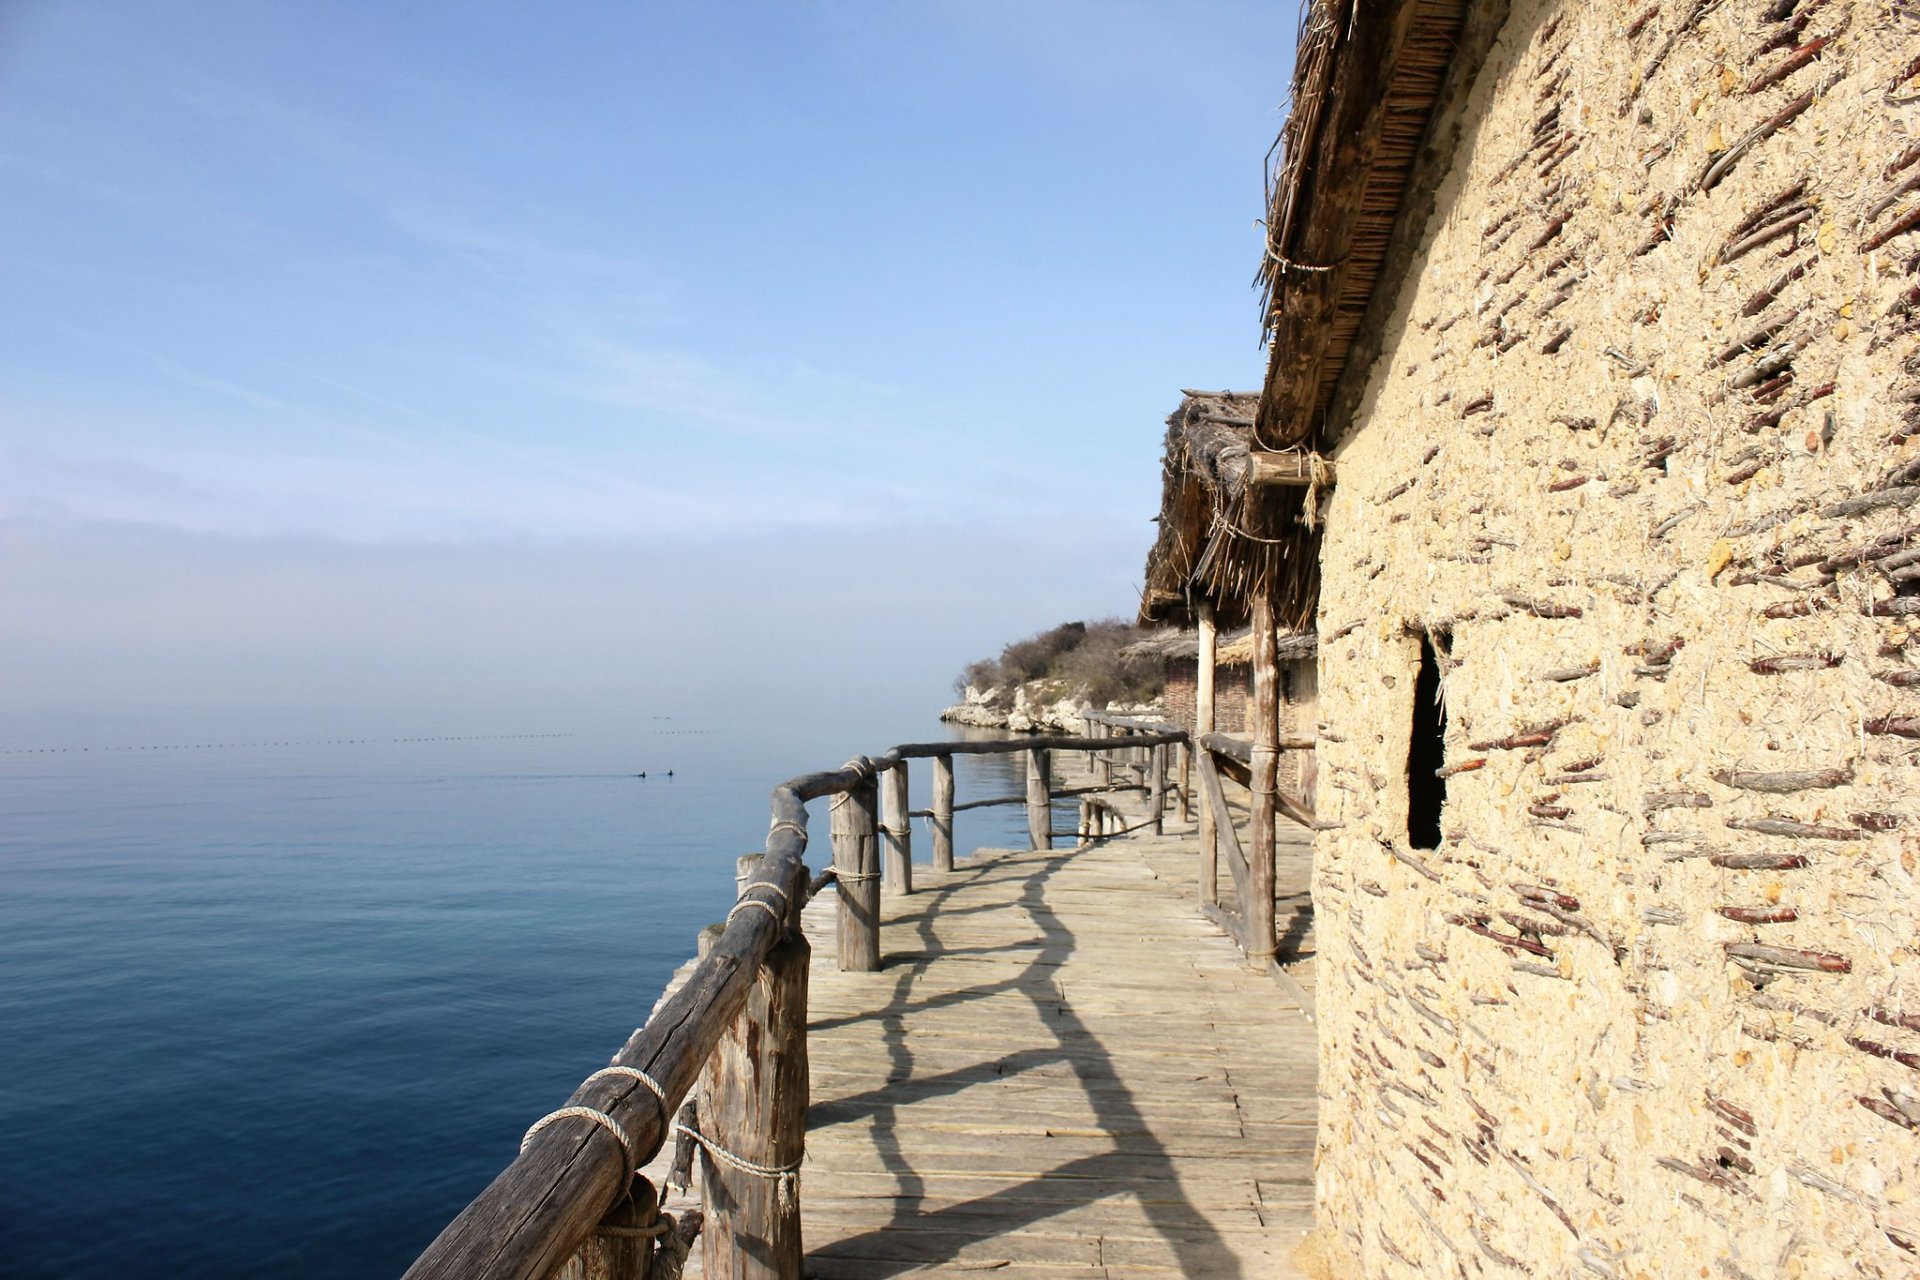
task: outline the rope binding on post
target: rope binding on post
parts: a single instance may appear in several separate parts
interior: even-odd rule
[[[524,1154],[535,1135],[560,1120],[570,1118],[586,1119],[604,1129],[619,1141],[630,1168],[637,1168],[639,1163],[636,1147],[626,1129],[609,1114],[587,1106],[568,1106],[549,1113],[535,1122],[524,1134],[520,1146],[520,1151]]]
[[[797,1212],[797,1182],[804,1155],[783,1166],[770,1166],[748,1160],[722,1147],[685,1122],[676,1121],[673,1128],[676,1135],[684,1135],[703,1149],[709,1157],[718,1163],[750,1176],[777,1181],[777,1203],[782,1212]]]

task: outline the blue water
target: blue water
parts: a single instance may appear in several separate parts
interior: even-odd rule
[[[623,1043],[705,923],[725,915],[736,855],[760,848],[773,783],[847,758],[846,744],[800,739],[774,746],[727,725],[667,722],[621,734],[349,741],[0,754],[0,1273],[9,1276],[394,1276],[511,1156],[521,1132]],[[1018,792],[1017,757],[960,757],[959,799]],[[956,841],[963,847],[1024,840],[1019,808],[963,813]],[[826,857],[823,811],[815,815],[816,864]],[[926,776],[917,773],[914,804],[925,805]]]

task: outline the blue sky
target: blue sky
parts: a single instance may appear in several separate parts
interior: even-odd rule
[[[934,706],[959,663],[1065,617],[1131,612],[1158,494],[1160,424],[1183,386],[1254,386],[1261,366],[1254,294],[1263,157],[1280,122],[1295,16],[1286,6],[1033,3],[627,5],[94,3],[12,0],[0,8],[0,536],[0,711],[45,736],[67,715],[296,715],[315,706],[425,718],[561,714],[580,708],[738,698],[747,667],[778,688],[800,663]]]

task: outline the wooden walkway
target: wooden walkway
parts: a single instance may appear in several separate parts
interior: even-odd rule
[[[824,894],[805,913],[814,952],[809,1000],[812,1095],[801,1196],[809,1275],[822,1279],[991,1273],[1006,1280],[1141,1276],[1276,1277],[1296,1275],[1291,1253],[1310,1224],[1315,1116],[1315,1029],[1267,974],[1248,970],[1231,941],[1200,916],[1194,896],[1195,839],[1170,821],[1166,837],[1137,833],[1081,850],[980,850],[944,879],[916,864],[916,894],[885,900],[880,974],[840,973],[834,957],[834,895]],[[1305,848],[1296,840],[1280,855],[1280,930],[1310,948],[1310,936],[1286,923],[1307,889]],[[1311,991],[1311,962],[1295,971]]]

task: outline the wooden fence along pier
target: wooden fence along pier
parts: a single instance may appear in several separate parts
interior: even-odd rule
[[[1243,852],[1223,781],[1253,781],[1254,746],[1215,734],[1196,744],[1175,726],[1091,714],[1086,735],[912,744],[774,787],[765,853],[740,860],[738,897],[726,920],[701,934],[700,954],[614,1058],[529,1129],[516,1156],[409,1268],[408,1277],[650,1277],[697,1266],[709,1277],[879,1276],[950,1262],[1015,1278],[1037,1265],[1123,1274],[1194,1270],[1233,1276],[1247,1258],[1273,1274],[1310,1215],[1314,1041],[1310,997],[1276,960],[1274,833]],[[955,814],[990,805],[1024,805],[1031,849],[954,862]],[[955,803],[955,755],[1023,753],[1026,785],[1019,794]],[[814,876],[805,865],[811,801],[828,800],[832,864]],[[1217,843],[1194,876],[1190,830],[1195,778]],[[663,1214],[655,1181],[686,1187],[698,1163],[702,1209]],[[913,819],[929,820],[934,883],[915,892]],[[931,761],[931,806],[909,807],[909,761]],[[1228,863],[1235,894],[1222,904],[1199,892],[1219,855]],[[1051,810],[1062,796],[1079,801],[1076,831],[1055,832]],[[921,1043],[929,1074],[900,1069],[902,1044]],[[1285,898],[1305,900],[1305,856],[1295,857]],[[844,1096],[815,1096],[813,1072],[854,1089]],[[803,1202],[822,1218],[803,1254]],[[884,1144],[872,1126],[876,1106],[892,1116]],[[1271,1081],[1259,1099],[1245,1092],[1252,1077]]]

